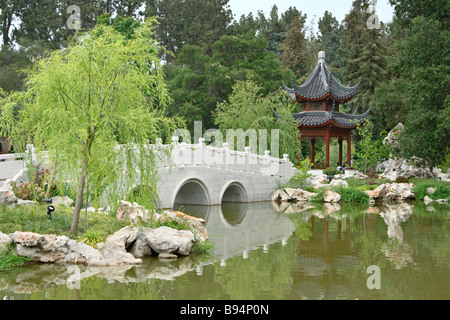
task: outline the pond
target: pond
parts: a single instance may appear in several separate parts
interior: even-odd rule
[[[71,300],[75,299],[94,300],[232,300],[369,299],[450,299],[450,237],[449,206],[436,204],[427,207],[421,202],[385,204],[373,207],[345,205],[315,204],[280,206],[270,202],[248,204],[228,204],[212,207],[184,207],[183,211],[206,219],[208,233],[215,246],[210,255],[193,255],[170,262],[162,262],[155,258],[147,258],[142,265],[101,268],[97,267],[33,264],[14,269],[0,271],[0,296],[5,300]]]

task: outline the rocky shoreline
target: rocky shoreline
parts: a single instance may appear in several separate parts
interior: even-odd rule
[[[166,211],[162,213],[146,210],[138,204],[125,201],[119,201],[116,216],[118,220],[129,222],[130,225],[107,237],[105,242],[97,244],[95,249],[81,241],[73,240],[66,236],[46,235],[30,232],[17,231],[8,235],[0,232],[0,258],[12,247],[17,256],[29,258],[36,262],[70,264],[83,264],[89,266],[103,266],[136,265],[142,263],[142,258],[156,256],[161,260],[174,260],[181,256],[189,256],[195,243],[203,243],[209,239],[205,227],[205,220],[177,212]],[[190,230],[178,230],[164,226],[157,228],[151,228],[140,226],[142,222],[149,222],[150,220],[159,225],[169,222],[175,222],[187,226]],[[55,201],[58,205],[71,206],[71,199],[58,197]],[[14,196],[5,191],[5,199],[14,200]],[[96,214],[103,214],[111,209],[107,208],[100,211]],[[8,205],[17,205],[16,200]]]

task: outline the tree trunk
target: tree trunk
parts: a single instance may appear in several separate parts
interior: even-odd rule
[[[85,186],[86,178],[87,164],[87,160],[88,154],[85,154],[84,158],[83,159],[83,163],[82,170],[80,176],[80,184],[77,192],[77,196],[74,210],[73,215],[72,225],[70,231],[70,233],[75,233],[77,230],[79,221],[80,213],[83,203],[83,198]]]

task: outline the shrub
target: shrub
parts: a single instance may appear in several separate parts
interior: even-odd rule
[[[331,167],[329,167],[323,170],[323,174],[328,175],[336,175],[342,172],[340,172],[340,171],[335,168]]]
[[[19,267],[29,261],[33,261],[33,259],[28,257],[24,257],[18,256],[16,252],[13,249],[12,245],[10,245],[6,252],[0,252],[0,270],[5,269],[17,267]]]
[[[350,187],[346,188],[342,187],[338,187],[334,188],[334,190],[341,195],[341,201],[351,203],[368,203],[369,199],[368,195],[364,192],[356,188]]]
[[[40,201],[45,195],[43,190],[42,189],[37,183],[33,182],[24,182],[17,184],[16,182],[12,182],[11,184],[13,191],[16,196],[17,197],[23,200],[35,200]]]
[[[416,195],[416,199],[422,200],[428,195],[431,199],[435,200],[442,199],[450,199],[450,183],[433,179],[421,179],[411,179],[415,185],[413,191]],[[429,188],[434,188],[437,190],[432,194],[428,194],[427,189]]]
[[[299,166],[297,166],[298,172],[290,179],[289,183],[284,187],[297,188],[303,188],[307,187],[307,181],[306,183],[307,178],[311,177],[312,175],[308,173],[312,166],[309,159],[306,159],[301,162]]]
[[[90,246],[95,248],[96,247],[98,243],[105,242],[103,241],[107,238],[100,231],[96,230],[87,230],[84,234],[79,237],[78,240]]]

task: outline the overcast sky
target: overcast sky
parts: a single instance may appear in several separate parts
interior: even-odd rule
[[[242,13],[246,15],[251,11],[255,17],[258,10],[262,10],[267,18],[274,4],[277,5],[279,14],[284,13],[290,6],[295,7],[300,11],[307,14],[307,24],[310,24],[314,15],[316,15],[315,22],[316,23],[315,30],[317,33],[317,23],[319,18],[321,18],[326,10],[332,13],[340,23],[344,19],[345,15],[350,12],[353,0],[229,0],[230,8],[238,21]],[[385,23],[392,21],[393,9],[387,0],[377,0],[377,12],[381,21]]]

